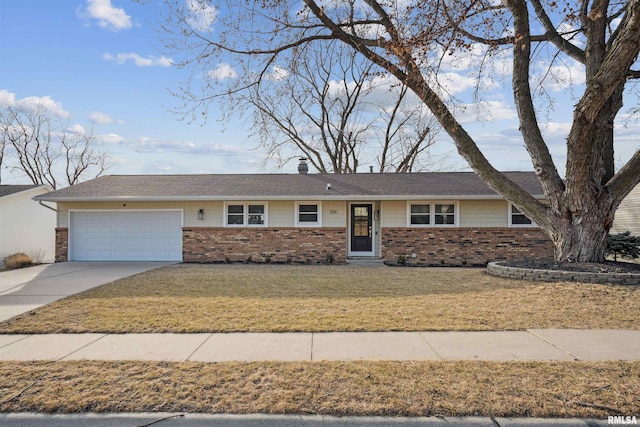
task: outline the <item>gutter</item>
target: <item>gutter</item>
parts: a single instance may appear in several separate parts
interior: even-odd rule
[[[54,208],[45,204],[44,204],[42,200],[38,200],[39,205],[40,205],[55,212],[57,212],[57,209]]]
[[[218,201],[298,201],[302,200],[311,201],[368,201],[372,200],[389,201],[424,200],[505,200],[497,194],[491,195],[439,195],[435,194],[415,195],[357,195],[335,194],[333,195],[305,195],[283,196],[250,195],[222,196],[145,196],[141,197],[129,196],[83,197],[38,197],[33,199],[41,201],[59,202],[195,202]],[[533,195],[534,198],[541,200],[546,198],[542,195]]]

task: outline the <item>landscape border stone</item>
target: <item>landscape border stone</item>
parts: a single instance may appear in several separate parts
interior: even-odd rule
[[[532,281],[555,282],[580,282],[598,284],[631,285],[640,285],[640,274],[632,273],[604,273],[538,269],[515,267],[504,265],[500,262],[490,262],[487,266],[487,273],[491,275],[505,278],[518,279]]]

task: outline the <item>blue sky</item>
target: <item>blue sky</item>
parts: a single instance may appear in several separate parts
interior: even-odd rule
[[[158,33],[152,28],[154,7],[129,1],[99,2],[110,7],[91,11],[87,0],[0,0],[0,100],[12,99],[16,102],[34,97],[69,117],[70,126],[81,125],[86,131],[92,127],[100,147],[106,149],[115,162],[108,174],[262,172],[263,154],[255,150],[242,127],[231,123],[226,125],[226,133],[222,133],[223,125],[216,120],[219,115],[214,110],[207,124],[196,123],[188,124],[166,110],[177,107],[181,102],[168,92],[188,77],[170,65],[170,60],[161,54]],[[2,183],[25,182],[23,178],[4,169]]]
[[[238,121],[219,123],[220,112],[213,105],[207,124],[182,122],[178,116],[168,111],[179,106],[182,102],[168,92],[189,78],[188,71],[171,67],[171,58],[163,55],[158,32],[153,28],[155,1],[139,3],[127,0],[0,0],[0,103],[43,102],[69,118],[70,128],[92,130],[100,147],[107,150],[115,163],[108,174],[217,173],[251,173],[278,172],[272,164],[263,165],[265,155],[248,136],[248,124]],[[531,170],[530,161],[520,141],[510,94],[499,87],[490,92],[490,104],[480,114],[485,120],[477,122],[477,115],[468,112],[465,122],[487,156],[499,170]],[[560,169],[564,167],[564,140],[575,101],[567,90],[553,110],[541,116],[552,152]],[[628,159],[637,148],[638,124],[634,122],[619,131],[617,151],[619,162]],[[449,164],[464,169],[465,163],[453,151],[453,146],[444,135],[435,150],[450,153]],[[24,178],[6,169],[2,171],[2,183],[26,182]],[[451,75],[460,77],[464,71],[452,61]],[[281,172],[294,172],[297,165],[291,162]],[[469,95],[473,89],[463,85],[461,91]],[[462,80],[453,80],[459,86]],[[551,88],[560,91],[566,88]]]

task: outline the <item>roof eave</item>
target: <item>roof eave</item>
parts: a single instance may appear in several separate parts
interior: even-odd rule
[[[84,197],[46,197],[39,196],[33,197],[34,200],[54,202],[169,202],[187,202],[210,201],[291,201],[309,200],[326,201],[336,200],[337,201],[394,201],[417,200],[502,200],[503,198],[496,194],[476,195],[441,195],[435,194],[413,195],[329,195],[297,195],[275,196],[253,195],[215,196],[154,196],[140,197],[136,196]],[[544,195],[532,195],[537,199],[544,199]]]

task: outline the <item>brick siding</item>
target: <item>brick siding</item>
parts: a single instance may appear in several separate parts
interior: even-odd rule
[[[68,228],[55,228],[55,262],[66,262],[68,259]]]
[[[544,258],[553,258],[553,248],[552,243],[543,230],[536,228],[423,228],[383,228],[381,232],[382,236],[382,257],[386,262],[394,264],[404,260],[407,265],[443,266],[483,266],[491,261],[524,259],[529,257]],[[417,254],[414,259],[411,254]]]
[[[382,228],[381,233],[382,258],[388,263],[395,264],[403,257],[407,265],[454,266],[464,266],[485,265],[491,261],[524,259],[529,257],[553,258],[553,248],[550,240],[542,230],[537,228]],[[335,264],[344,264],[346,260],[348,234],[346,228],[206,228],[184,227],[183,232],[183,262],[246,262],[250,257],[252,262],[297,263],[327,263],[331,256]],[[56,228],[56,239],[55,262],[68,261],[68,228]],[[411,257],[414,252],[417,258]]]
[[[335,264],[342,264],[346,263],[347,237],[346,228],[206,228],[184,227],[183,232],[183,262],[245,262],[250,258],[251,262],[304,263],[327,263],[332,256]]]

